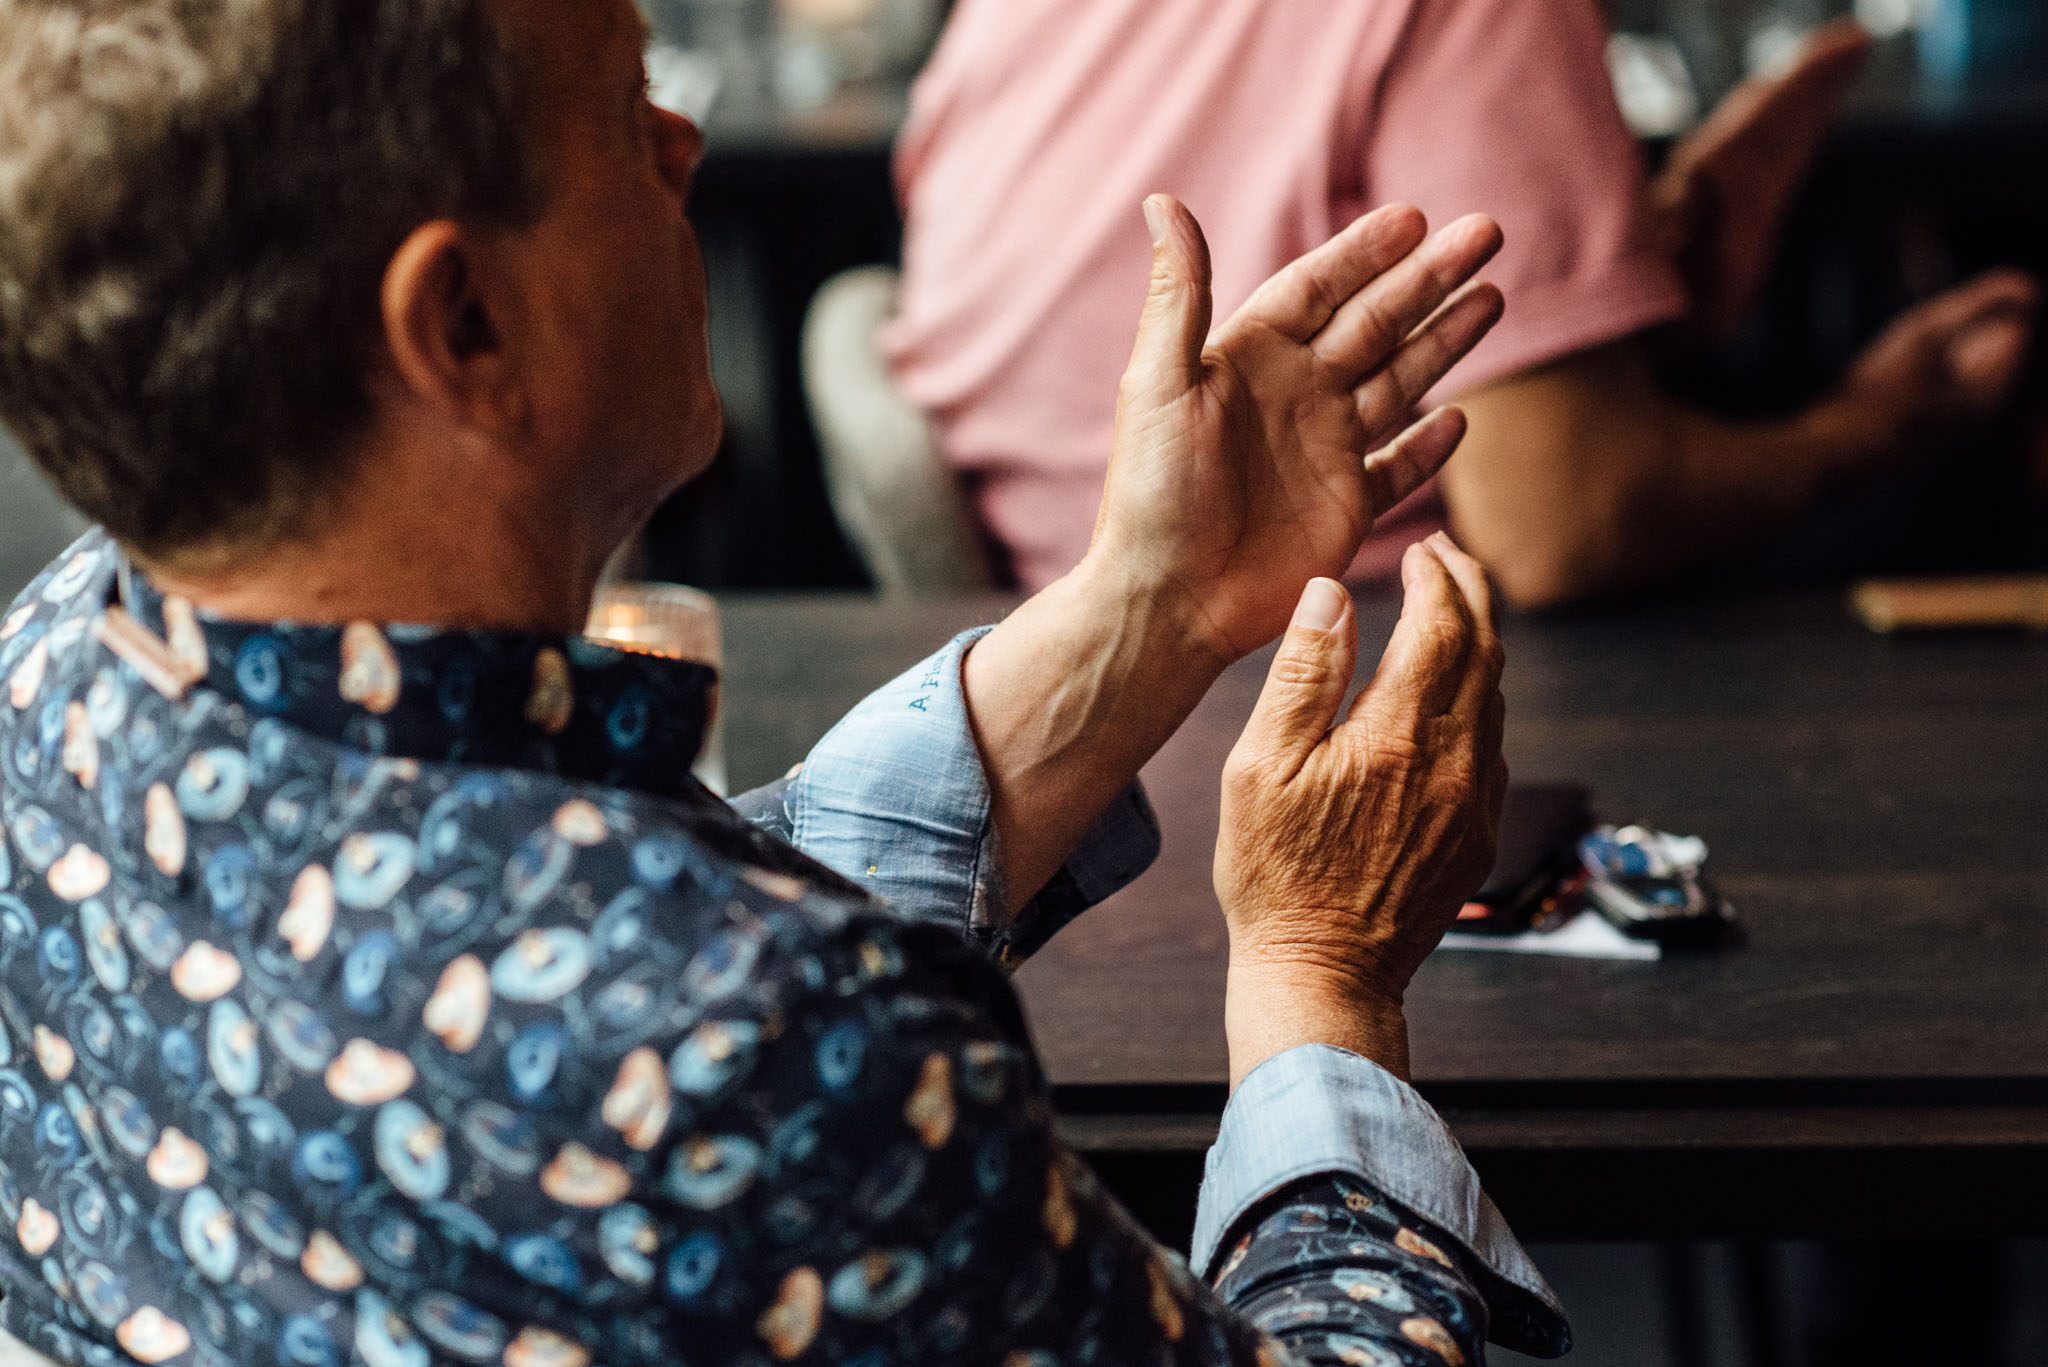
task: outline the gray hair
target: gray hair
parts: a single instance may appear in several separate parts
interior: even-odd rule
[[[535,192],[509,61],[482,0],[0,0],[0,416],[68,499],[144,556],[170,561],[274,543],[293,534],[345,469],[347,445],[369,415],[368,375],[381,350],[380,287],[387,261],[413,229],[439,216],[515,222],[532,212]]]

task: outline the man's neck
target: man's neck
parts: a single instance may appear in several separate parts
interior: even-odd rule
[[[237,557],[223,568],[186,571],[174,566],[144,565],[154,585],[216,615],[241,620],[290,620],[308,624],[370,621],[572,635],[582,632],[597,583],[613,547],[607,539],[577,526],[566,508],[542,517],[478,499],[462,507],[436,501],[380,506],[324,519],[317,534]]]

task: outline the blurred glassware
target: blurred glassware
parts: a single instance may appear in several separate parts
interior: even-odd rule
[[[1937,0],[1856,0],[1852,12],[1873,37],[1883,40],[1900,36],[1923,28],[1932,16]]]
[[[723,663],[721,618],[715,598],[701,590],[674,584],[637,582],[606,585],[598,591],[585,633],[591,638],[676,659],[694,661],[722,671]],[[729,795],[719,684],[714,684],[709,695],[705,742],[692,770],[705,786],[722,797]]]
[[[772,0],[638,0],[652,31],[648,70],[656,103],[700,121],[710,114],[713,104],[721,100],[749,109],[767,103],[774,64],[775,39]]]
[[[646,57],[650,99],[656,106],[689,119],[703,127],[715,106],[724,81],[723,70],[715,56],[702,49],[684,48],[658,41],[649,47]]]
[[[1919,35],[1919,52],[1922,70],[1936,81],[1953,82],[1974,76],[2040,75],[2048,52],[2048,5],[2041,0],[1933,0]]]
[[[1664,35],[1617,32],[1610,38],[1607,50],[1609,72],[1619,107],[1631,131],[1639,138],[1666,138],[1685,133],[1697,123],[1701,113],[1699,97],[1681,50],[1672,39]]]
[[[716,100],[734,106],[733,117],[742,124],[782,110],[807,111],[825,105],[844,89],[900,88],[908,84],[930,52],[947,9],[947,0],[638,0],[654,34],[648,61],[657,104],[702,121]]]
[[[731,48],[755,46],[773,34],[772,0],[639,0],[657,39],[688,47],[720,51]]]
[[[915,74],[929,52],[943,17],[941,0],[774,0],[777,38],[775,88],[778,99],[788,107],[808,108],[823,104],[843,87],[906,83]]]
[[[1763,21],[1749,32],[1744,44],[1744,71],[1748,77],[1775,76],[1788,71],[1798,59],[1807,35],[1815,25],[1783,16],[1773,16]]]
[[[1610,64],[1626,114],[1633,94],[1645,125],[1669,128],[1678,106],[1677,84],[1668,66],[1674,49],[1686,73],[1695,108],[1691,122],[1696,122],[1743,79],[1780,70],[1795,56],[1807,33],[1824,22],[1853,10],[1878,37],[1896,36],[1914,29],[1939,0],[1611,0],[1610,17],[1615,32],[1631,40],[1620,53],[1610,50]],[[1630,95],[1622,92],[1623,79],[1633,82]]]

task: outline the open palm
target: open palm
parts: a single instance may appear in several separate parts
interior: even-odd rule
[[[1462,414],[1445,409],[1406,429],[1416,403],[1501,315],[1502,297],[1491,285],[1466,283],[1500,246],[1499,228],[1485,216],[1468,216],[1430,238],[1421,212],[1403,205],[1379,209],[1272,278],[1211,336],[1209,257],[1198,223],[1179,203],[1160,195],[1146,205],[1156,240],[1154,272],[1134,356],[1121,388],[1114,449],[1093,551],[1142,570],[1186,611],[1201,638],[1227,659],[1246,654],[1279,634],[1308,578],[1341,575],[1381,514],[1412,492],[1447,459],[1464,433]]]

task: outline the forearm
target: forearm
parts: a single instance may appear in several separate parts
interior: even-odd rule
[[[1828,488],[1885,450],[1894,418],[1877,408],[1835,399],[1785,421],[1730,423],[1677,401],[1658,388],[1637,348],[1624,343],[1501,382],[1462,400],[1472,426],[1463,448],[1444,473],[1454,530],[1518,604],[1542,607],[1654,583],[1767,535],[1809,508]]]
[[[975,645],[965,661],[963,681],[971,723],[990,791],[991,818],[1003,855],[1008,911],[1021,907],[1057,871],[1077,842],[1191,711],[1220,673],[1224,661],[1193,642],[1183,616],[1165,596],[1091,560],[1035,596]]]

